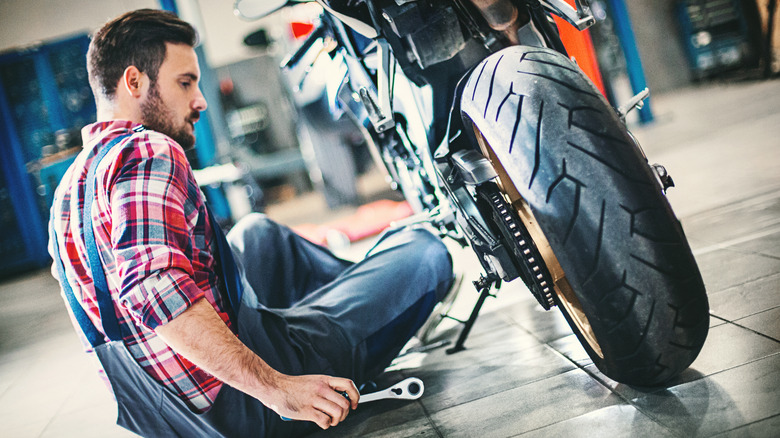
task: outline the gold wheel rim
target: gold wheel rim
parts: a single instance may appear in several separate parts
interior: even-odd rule
[[[501,192],[509,201],[516,211],[535,243],[553,279],[554,285],[554,290],[559,302],[565,309],[571,320],[589,346],[600,358],[604,357],[602,351],[589,320],[583,310],[580,302],[566,278],[565,274],[549,244],[548,240],[539,226],[529,206],[522,197],[486,140],[475,124],[474,131],[482,152],[490,161],[498,174],[498,184]]]

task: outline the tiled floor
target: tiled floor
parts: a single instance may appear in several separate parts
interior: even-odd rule
[[[653,99],[657,123],[634,130],[652,161],[665,164],[678,184],[668,195],[683,223],[707,285],[712,315],[710,333],[702,353],[690,368],[667,388],[643,389],[619,384],[599,374],[557,311],[544,312],[519,284],[504,285],[497,298],[489,300],[467,343],[467,351],[448,356],[443,349],[405,355],[376,382],[380,387],[412,375],[425,381],[425,395],[415,402],[382,401],[359,407],[342,426],[315,435],[321,437],[426,437],[675,436],[780,437],[780,81],[701,86]],[[12,437],[63,436],[121,437],[131,435],[114,425],[115,408],[80,348],[60,301],[56,284],[45,271],[0,282],[0,435]],[[479,275],[471,255],[453,247],[459,269],[472,281]],[[477,295],[466,281],[457,303],[457,311],[464,317]],[[458,328],[450,324],[437,333],[437,338],[453,340]]]

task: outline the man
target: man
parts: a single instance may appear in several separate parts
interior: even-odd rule
[[[125,14],[103,26],[94,36],[87,55],[89,78],[97,103],[97,122],[82,129],[84,147],[56,190],[50,224],[50,250],[55,261],[53,272],[60,282],[78,330],[97,354],[119,407],[119,424],[141,435],[300,436],[315,424],[324,429],[338,425],[357,404],[360,396],[353,382],[363,383],[380,373],[421,325],[452,282],[452,261],[440,240],[423,229],[408,229],[386,234],[362,262],[354,264],[339,259],[256,213],[239,222],[229,234],[230,248],[210,215],[183,152],[195,144],[194,125],[207,104],[198,87],[200,73],[194,47],[197,36],[191,26],[165,11],[141,10]]]

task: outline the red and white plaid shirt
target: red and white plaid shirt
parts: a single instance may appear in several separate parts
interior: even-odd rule
[[[51,216],[69,284],[97,329],[103,332],[85,246],[82,220],[87,172],[97,152],[110,141],[118,136],[133,134],[113,148],[96,169],[96,196],[93,206],[94,233],[125,345],[131,354],[147,373],[177,394],[196,412],[203,412],[212,405],[222,385],[220,381],[173,351],[154,332],[155,328],[170,321],[198,300],[205,297],[232,330],[215,270],[213,238],[203,197],[181,146],[163,134],[148,130],[132,132],[139,125],[124,121],[111,121],[88,125],[82,131],[84,147],[64,176],[55,193]],[[81,335],[88,352],[92,349]],[[56,269],[51,269],[57,279]]]

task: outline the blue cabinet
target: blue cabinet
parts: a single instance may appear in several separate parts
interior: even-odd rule
[[[95,120],[95,102],[88,82],[85,59],[89,41],[87,35],[80,35],[0,55],[0,122],[3,128],[0,137],[0,276],[26,269],[43,266],[49,262],[46,246],[48,238],[47,223],[53,192],[67,167],[81,148],[80,128]]]
[[[752,56],[752,48],[747,26],[747,22],[739,0],[683,0],[678,5],[678,16],[682,33],[683,43],[686,50],[693,75],[695,79],[700,79],[743,66],[748,58]]]

